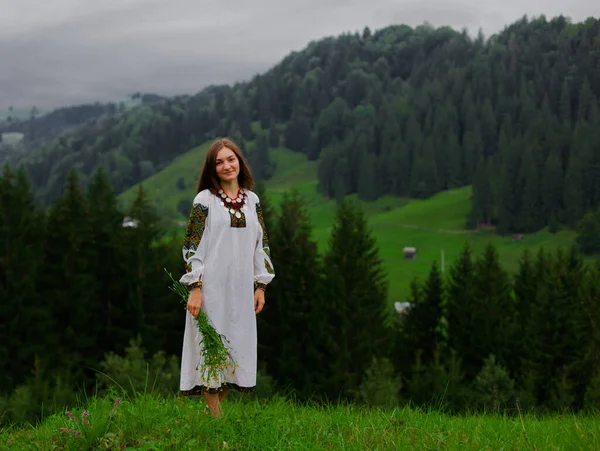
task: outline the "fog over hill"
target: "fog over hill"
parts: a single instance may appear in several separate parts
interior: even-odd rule
[[[207,85],[242,81],[268,69],[292,50],[301,50],[309,42],[326,36],[362,30],[365,26],[379,28],[392,24],[418,25],[427,22],[435,26],[449,25],[457,29],[465,27],[474,35],[480,28],[488,35],[496,32],[524,15],[553,17],[562,14],[578,22],[599,11],[595,1],[575,0],[567,4],[558,0],[508,0],[501,2],[486,0],[402,0],[342,1],[288,0],[284,2],[273,0],[214,2],[200,2],[192,0],[107,0],[100,2],[83,2],[76,0],[55,0],[41,3],[34,0],[0,0],[0,111],[12,106],[45,108],[98,101],[117,101],[136,91],[154,92],[164,95],[193,94]]]

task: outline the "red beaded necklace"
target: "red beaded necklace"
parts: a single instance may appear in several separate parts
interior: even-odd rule
[[[220,205],[226,209],[230,214],[234,215],[238,218],[240,218],[243,211],[246,211],[247,207],[247,193],[245,189],[239,188],[237,193],[233,199],[226,194],[222,188],[218,192],[221,198]]]

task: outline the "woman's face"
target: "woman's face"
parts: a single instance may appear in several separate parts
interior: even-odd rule
[[[228,182],[237,179],[239,172],[239,161],[235,153],[231,149],[224,147],[217,152],[216,161],[216,173],[220,180],[224,182]]]

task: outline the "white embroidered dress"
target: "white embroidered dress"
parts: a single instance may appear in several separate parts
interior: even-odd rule
[[[218,332],[227,338],[237,366],[234,372],[227,371],[219,381],[204,381],[201,372],[200,346],[201,338],[196,321],[190,313],[186,312],[181,368],[180,389],[183,395],[197,395],[204,391],[217,392],[225,388],[232,388],[243,391],[252,391],[256,384],[257,358],[257,338],[256,315],[254,311],[254,290],[257,284],[267,285],[274,277],[267,236],[258,196],[249,190],[242,190],[246,195],[246,205],[238,217],[223,206],[228,204],[220,197],[205,189],[196,195],[193,203],[183,247],[183,256],[186,263],[186,272],[179,281],[186,286],[202,281],[202,308]]]

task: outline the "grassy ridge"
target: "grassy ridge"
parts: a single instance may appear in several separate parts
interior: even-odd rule
[[[519,257],[526,248],[535,253],[542,246],[549,251],[570,245],[574,239],[574,232],[562,231],[553,235],[544,230],[528,236],[521,242],[513,242],[510,236],[502,237],[489,232],[477,232],[464,229],[464,221],[470,207],[471,187],[465,187],[441,193],[427,200],[410,200],[387,196],[370,203],[358,201],[367,215],[377,241],[390,280],[390,301],[402,300],[408,293],[409,284],[413,277],[426,277],[434,259],[440,264],[443,251],[445,268],[456,259],[465,244],[470,244],[477,256],[490,241],[498,249],[503,266],[510,271],[517,270]],[[326,250],[336,208],[334,200],[324,198],[317,190],[317,162],[307,160],[305,156],[282,148],[271,150],[272,158],[276,165],[275,175],[266,183],[269,199],[276,206],[286,191],[294,188],[304,199],[312,218],[314,228],[313,235],[322,251]],[[195,186],[208,145],[207,144],[182,155],[166,168],[143,182],[144,187],[163,213],[185,219],[176,213],[177,204],[183,199],[192,200],[195,194]],[[404,246],[415,246],[418,250],[417,260],[407,261],[403,256]],[[137,186],[120,195],[121,202],[128,203],[135,197]],[[182,190],[177,187],[177,181],[181,176],[184,180],[186,188]],[[178,232],[183,234],[181,227]]]
[[[243,449],[288,450],[337,449],[342,450],[391,449],[432,450],[530,449],[545,450],[574,449],[598,449],[600,442],[597,416],[557,415],[538,417],[528,415],[511,417],[490,414],[451,416],[435,411],[412,409],[406,406],[393,409],[380,409],[355,406],[304,406],[279,398],[263,401],[242,400],[225,402],[225,418],[214,419],[205,412],[203,400],[177,398],[163,399],[151,396],[141,396],[131,401],[124,400],[114,407],[111,399],[92,399],[86,407],[73,410],[74,420],[66,414],[53,415],[37,427],[24,427],[0,433],[2,449],[18,450],[41,449],[177,449]],[[84,422],[80,414],[88,412]]]

